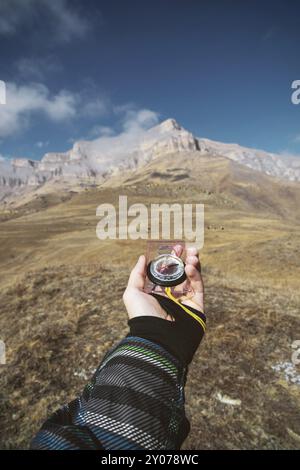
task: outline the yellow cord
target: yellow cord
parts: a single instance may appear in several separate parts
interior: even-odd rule
[[[206,330],[206,325],[204,321],[193,312],[191,311],[184,305],[172,295],[171,289],[170,287],[166,287],[165,290],[166,295],[173,301],[177,304],[187,313],[200,323],[204,331]],[[205,313],[200,310],[200,311],[203,315]]]

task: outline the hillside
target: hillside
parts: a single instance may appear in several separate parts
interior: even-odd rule
[[[33,198],[9,212],[2,211],[0,255],[0,332],[7,345],[7,365],[1,369],[1,448],[27,447],[31,437],[48,414],[61,404],[73,398],[83,387],[106,350],[126,333],[126,316],[121,299],[130,269],[139,253],[146,251],[146,241],[99,241],[96,237],[96,207],[103,202],[118,205],[119,194],[128,195],[128,203],[196,202],[205,204],[205,244],[201,254],[206,290],[208,329],[206,337],[190,369],[187,387],[187,411],[191,417],[192,431],[184,446],[188,449],[235,448],[296,449],[300,444],[300,370],[291,364],[292,342],[300,337],[299,291],[300,263],[299,185],[264,175],[223,157],[195,152],[175,153],[155,159],[140,168],[116,175],[98,187],[66,192],[65,188]]]
[[[207,204],[215,204],[218,198],[222,207],[226,206],[248,210],[264,211],[278,215],[284,218],[299,219],[300,211],[300,185],[296,182],[291,182],[270,176],[233,161],[225,157],[207,152],[199,155],[197,151],[168,154],[151,161],[147,164],[127,174],[117,175],[103,184],[104,187],[131,186],[137,183],[146,185],[151,182],[157,185],[175,185],[181,189],[185,188],[189,190],[187,197],[198,195],[200,199],[210,194],[211,198],[205,198]]]

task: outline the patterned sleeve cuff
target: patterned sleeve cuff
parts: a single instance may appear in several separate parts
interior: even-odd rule
[[[127,336],[106,354],[90,382],[79,397],[55,412],[44,424],[31,443],[31,449],[94,449],[117,450],[166,450],[179,449],[191,428],[184,412],[184,386],[186,378],[186,370],[176,358],[160,345],[141,337]]]
[[[184,411],[184,387],[186,380],[186,370],[176,358],[161,346],[149,340],[133,336],[127,336],[108,352],[95,374],[93,386],[89,393],[88,401],[82,401],[81,408],[76,417],[76,423],[82,426],[88,426],[91,431],[106,449],[179,449],[183,441],[187,436],[190,427]]]

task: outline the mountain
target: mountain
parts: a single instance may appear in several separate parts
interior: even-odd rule
[[[300,400],[297,384],[299,374],[291,362],[292,344],[299,336],[300,223],[286,216],[300,212],[300,184],[268,176],[224,157],[189,150],[164,154],[129,172],[119,172],[97,187],[82,191],[63,201],[58,198],[69,193],[55,191],[56,202],[49,199],[50,195],[34,198],[30,203],[15,210],[1,223],[0,264],[0,335],[8,346],[9,360],[0,375],[1,425],[6,444],[11,448],[27,448],[31,439],[48,414],[82,390],[108,348],[123,337],[128,328],[126,314],[121,300],[130,270],[140,254],[147,252],[147,240],[99,240],[96,236],[97,217],[96,208],[101,204],[112,204],[117,210],[119,194],[127,195],[129,204],[176,203],[205,203],[205,244],[200,256],[206,289],[207,335],[190,369],[186,391],[189,413],[193,418],[192,432],[184,448],[287,449],[299,448],[300,429],[298,419]],[[47,184],[35,192],[36,196]]]
[[[199,148],[201,152],[208,152],[224,156],[230,159],[255,170],[274,176],[292,181],[300,181],[300,158],[284,156],[260,150],[244,147],[234,143],[230,144],[213,141],[208,139],[203,138],[198,140]]]
[[[17,159],[0,161],[0,186],[4,189],[19,188],[27,185],[37,187],[50,180],[65,180],[71,184],[77,182],[88,183],[102,180],[119,171],[135,168],[160,155],[176,151],[197,150],[197,141],[191,133],[181,128],[174,120],[170,119],[148,130],[137,129],[130,132],[124,132],[117,136],[102,137],[92,141],[79,141],[74,144],[72,149],[64,153],[46,153],[40,161],[36,161],[25,159]]]
[[[124,132],[116,136],[104,136],[91,141],[79,141],[74,143],[72,149],[63,153],[46,153],[40,161],[26,159],[0,160],[0,201],[12,194],[16,196],[29,190],[42,187],[46,182],[63,183],[70,187],[78,185],[83,186],[98,184],[117,174],[121,174],[142,167],[149,162],[155,160],[159,157],[182,152],[196,152],[199,157],[204,155],[221,156],[262,173],[291,181],[300,181],[300,159],[284,157],[259,150],[243,147],[237,144],[227,144],[196,137],[190,132],[181,127],[173,118],[167,120],[147,130],[139,128]]]
[[[20,195],[16,204],[0,208],[0,337],[6,342],[9,359],[0,376],[1,426],[5,448],[26,448],[45,418],[82,389],[108,348],[121,339],[128,328],[122,297],[129,272],[141,253],[147,253],[147,240],[98,239],[95,234],[99,218],[96,210],[99,204],[112,204],[118,212],[119,194],[128,196],[128,205],[137,204],[203,203],[205,207],[205,243],[200,255],[206,291],[207,334],[189,370],[186,392],[188,411],[193,418],[191,433],[184,445],[186,449],[246,449],[299,449],[299,374],[292,362],[293,341],[300,338],[299,304],[300,250],[300,183],[272,176],[239,163],[245,151],[250,160],[269,158],[235,145],[225,157],[228,146],[196,138],[170,119],[151,129],[91,142],[79,142],[67,153],[46,155],[41,162],[20,159],[4,164],[6,183],[2,187]]]

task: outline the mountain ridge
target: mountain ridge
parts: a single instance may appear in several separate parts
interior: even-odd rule
[[[300,159],[284,157],[277,154],[241,146],[237,144],[229,144],[196,137],[192,133],[185,129],[174,119],[170,118],[148,129],[132,129],[115,136],[103,136],[93,140],[83,140],[75,142],[70,150],[63,152],[54,152],[46,153],[40,161],[22,158],[0,161],[0,198],[4,199],[9,194],[16,194],[27,189],[36,189],[42,186],[47,182],[63,182],[72,187],[78,184],[84,186],[101,183],[113,176],[122,172],[135,170],[160,157],[171,153],[196,152],[199,156],[208,154],[221,156],[259,172],[289,181],[300,182]]]

